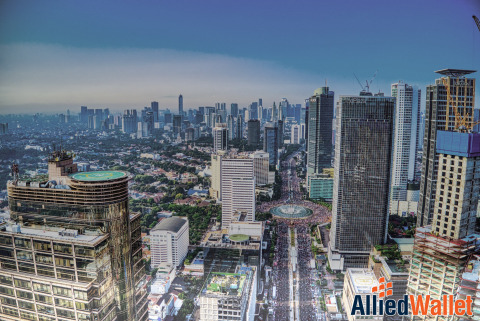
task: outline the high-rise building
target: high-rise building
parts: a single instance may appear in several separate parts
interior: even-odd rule
[[[125,110],[123,115],[122,118],[122,130],[123,132],[129,134],[138,132],[137,131],[137,111],[134,109],[130,110]]]
[[[269,181],[269,154],[265,152],[261,151],[256,151],[249,156],[253,159],[254,172],[255,180],[257,186],[261,186],[273,183]]]
[[[455,104],[459,115],[464,116],[468,114],[473,116],[474,101],[475,93],[475,79],[464,77],[476,71],[469,70],[445,69],[436,72],[444,76],[435,80],[435,84],[427,86],[426,95],[425,130],[423,141],[422,168],[422,172],[420,188],[420,195],[417,214],[417,226],[423,226],[430,225],[433,219],[434,213],[438,165],[438,157],[435,151],[437,130],[446,130],[451,131],[455,130],[455,120],[458,116],[455,115]]]
[[[235,138],[238,139],[243,139],[243,119],[242,115],[239,114],[236,119],[236,133]]]
[[[253,102],[249,105],[248,112],[249,116],[248,118],[249,120],[253,119],[257,119],[259,118],[258,111],[258,104],[257,102]]]
[[[420,108],[421,92],[418,88],[410,86],[403,82],[392,84],[391,89],[392,97],[396,97],[395,126],[392,165],[392,180],[390,202],[401,201],[407,201],[407,188],[408,182],[414,181],[416,170],[416,160],[418,152],[418,146],[417,146],[420,124]]]
[[[290,143],[293,144],[300,144],[301,136],[301,126],[299,125],[294,125],[292,126],[291,127],[291,136]]]
[[[0,134],[6,134],[8,131],[8,123],[0,123]]]
[[[183,119],[182,115],[173,115],[173,134],[176,139],[177,137],[177,136],[181,134],[182,128],[182,119]]]
[[[334,183],[331,233],[328,259],[332,270],[344,270],[351,267],[356,268],[363,268],[367,266],[369,254],[372,246],[384,243],[386,239],[389,203],[390,176],[394,123],[395,97],[374,96],[368,93],[361,96],[341,96],[337,106],[336,120],[337,136],[335,140]]]
[[[188,252],[189,240],[189,225],[187,217],[170,217],[162,220],[150,231],[151,268],[159,267],[158,266],[163,263],[168,263],[177,267],[182,264]]]
[[[267,123],[264,128],[264,142],[263,151],[269,153],[269,161],[270,165],[277,166],[278,160],[278,148],[279,150],[278,141],[279,141],[278,134],[278,127],[273,123]]]
[[[287,116],[288,118],[288,112],[289,106],[290,106],[288,101],[286,98],[282,98],[282,99],[279,104],[279,111],[278,120],[284,120]]]
[[[238,115],[239,110],[238,109],[238,104],[236,103],[231,103],[231,110],[230,114],[234,117],[237,117]]]
[[[236,213],[242,213],[245,217],[245,221],[255,221],[255,181],[253,159],[249,157],[225,157],[221,158],[221,173],[220,177],[221,181],[222,217],[222,228],[228,228],[231,221]]]
[[[284,145],[284,124],[283,120],[279,120],[277,121],[278,135],[278,148],[281,149]]]
[[[307,176],[314,174],[318,174],[322,173],[322,168],[331,168],[332,150],[332,122],[334,110],[334,91],[329,91],[329,87],[323,87],[316,90],[309,101],[308,120],[308,138],[307,161]]]
[[[158,122],[159,120],[159,106],[158,102],[154,101],[152,102],[151,103],[151,109],[154,115],[154,122]]]
[[[275,102],[273,102],[272,113],[271,123],[272,122],[276,122],[278,119],[278,110],[276,106]]]
[[[71,154],[57,151],[51,154],[48,161],[48,179],[39,180],[31,179],[23,181],[15,177],[7,185],[12,224],[8,222],[0,227],[0,277],[3,300],[0,320],[121,320],[126,321],[147,320],[147,291],[144,266],[142,259],[140,214],[129,213],[128,198],[128,173],[117,171],[78,172]]]
[[[184,115],[183,104],[183,96],[180,94],[178,98],[178,105],[179,115],[183,116]]]
[[[247,126],[248,145],[255,146],[259,146],[260,144],[260,121],[256,119],[252,119],[248,121]]]
[[[215,128],[214,126],[212,131],[213,137],[213,144],[214,152],[220,151],[221,150],[226,151],[228,148],[228,129],[226,124],[221,123],[217,123]]]
[[[236,132],[234,127],[236,124],[236,123],[233,116],[232,115],[228,115],[227,118],[228,140],[232,140],[236,137],[234,136]]]
[[[466,285],[461,278],[469,267],[466,266],[472,255],[480,250],[480,235],[474,234],[480,189],[480,182],[478,178],[480,174],[480,134],[438,130],[436,134],[436,151],[438,159],[438,171],[433,220],[431,225],[417,228],[415,236],[413,252],[407,289],[407,294],[414,295],[429,295],[433,299],[440,299],[445,295],[455,295],[459,292],[464,292],[461,287]],[[443,320],[438,316],[427,315],[417,318],[424,320]],[[471,293],[475,295],[476,288],[474,286]]]

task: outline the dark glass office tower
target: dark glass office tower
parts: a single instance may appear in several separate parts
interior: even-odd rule
[[[308,139],[307,162],[307,175],[322,173],[322,168],[331,168],[332,148],[332,122],[334,110],[334,91],[329,91],[329,87],[323,87],[316,90],[309,101],[308,120]]]
[[[248,145],[254,146],[258,146],[260,143],[260,121],[255,119],[255,120],[252,119],[248,121],[247,125]]]
[[[269,153],[269,164],[275,166],[277,165],[278,161],[278,127],[273,123],[267,123],[264,128],[264,146],[263,151]]]
[[[386,238],[388,218],[390,177],[394,124],[394,116],[395,98],[379,96],[372,97],[369,93],[363,96],[341,96],[337,106],[335,159],[334,166],[335,170],[332,209],[332,223],[328,258],[332,270],[344,270],[351,267],[366,267],[370,250],[374,245],[383,244]]]
[[[437,130],[451,131],[455,130],[455,117],[454,106],[457,106],[458,114],[463,117],[468,114],[473,118],[473,113],[475,93],[475,79],[464,76],[476,72],[472,70],[444,69],[435,72],[444,76],[435,80],[435,84],[427,86],[426,93],[425,130],[423,142],[422,169],[419,200],[417,214],[417,226],[426,226],[432,223],[434,210],[437,180],[438,164],[438,156],[435,150],[437,138]]]

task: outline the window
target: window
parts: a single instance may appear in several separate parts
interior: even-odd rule
[[[59,253],[72,254],[72,246],[68,244],[66,244],[54,243],[54,251],[55,253]]]
[[[34,282],[33,285],[33,287],[34,291],[46,293],[50,293],[51,291],[50,285],[46,284],[38,283]]]
[[[46,251],[51,252],[51,243],[47,241],[40,241],[34,240],[34,249],[38,251]]]
[[[56,295],[67,297],[71,297],[72,295],[72,293],[70,289],[56,286],[53,286],[53,293]]]
[[[15,286],[18,288],[32,289],[31,288],[31,286],[30,281],[23,280],[19,279],[14,279]]]

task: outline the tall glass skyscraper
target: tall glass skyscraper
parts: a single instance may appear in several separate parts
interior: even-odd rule
[[[366,267],[372,246],[385,243],[388,219],[390,177],[394,123],[395,97],[374,96],[369,93],[362,96],[341,96],[337,106],[336,119],[335,159],[334,164],[335,171],[334,178],[332,220],[329,251],[328,257],[332,270],[343,270],[354,267]]]
[[[323,87],[316,90],[309,101],[308,126],[307,172],[307,175],[322,173],[322,168],[331,168],[332,148],[332,122],[334,110],[334,91],[329,91],[329,87]]]

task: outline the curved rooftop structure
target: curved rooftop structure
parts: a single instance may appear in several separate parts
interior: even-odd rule
[[[164,219],[153,228],[152,231],[159,230],[165,230],[177,233],[178,232],[179,232],[183,225],[188,223],[187,222],[186,220],[178,217],[170,217]]]
[[[83,181],[94,182],[114,180],[117,179],[127,177],[127,173],[120,171],[113,171],[107,170],[109,171],[97,171],[83,172],[79,172],[69,175],[70,178],[79,181]]]

